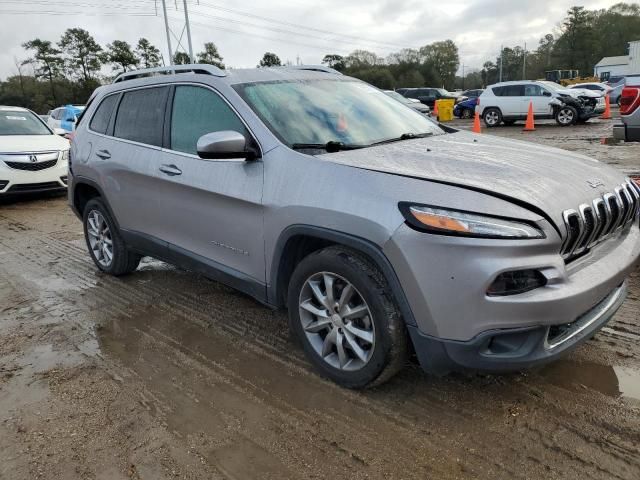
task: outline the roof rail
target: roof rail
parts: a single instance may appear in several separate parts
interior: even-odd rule
[[[175,65],[159,67],[140,69],[121,73],[114,79],[113,83],[158,75],[168,75],[180,73],[189,73],[206,74],[218,77],[225,77],[227,72],[213,65],[207,64],[186,64],[184,65]]]
[[[322,65],[291,65],[284,68],[289,68],[301,70],[314,71],[329,73],[341,75],[343,74],[337,70],[333,69],[333,68]]]

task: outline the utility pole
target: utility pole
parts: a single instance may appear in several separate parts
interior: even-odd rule
[[[502,82],[503,74],[503,46],[501,45],[500,59],[499,78],[499,82]]]
[[[173,49],[172,51],[170,32],[168,21],[166,5],[166,0],[162,0],[163,12],[166,32],[167,42],[169,55],[169,59],[170,65],[174,65],[173,56]]]
[[[186,26],[188,45],[190,61],[191,63],[195,63],[195,59],[193,53],[192,41],[188,11],[187,4],[187,0],[183,0],[184,9],[184,13]]]
[[[465,72],[465,66],[466,65],[462,64],[462,86],[461,84],[462,90],[464,90]]]
[[[526,42],[524,43],[523,60],[523,68],[522,79],[525,80],[526,78],[526,52],[527,54],[526,47]]]

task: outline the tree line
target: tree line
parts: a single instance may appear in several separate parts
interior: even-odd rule
[[[577,69],[585,76],[591,76],[594,66],[602,57],[627,54],[627,42],[640,39],[640,5],[636,3],[619,3],[607,9],[588,10],[578,6],[570,8],[556,31],[544,35],[533,49],[525,50],[523,45],[504,47],[494,60],[489,60],[463,77],[458,75],[461,60],[457,45],[450,39],[432,43],[416,49],[407,48],[383,57],[372,51],[358,49],[348,55],[328,54],[323,57],[322,63],[344,73],[361,79],[383,89],[410,87],[480,88],[498,81],[502,62],[502,80],[511,80],[544,78],[544,71],[559,69]],[[23,44],[29,58],[15,61],[17,73],[0,83],[0,104],[25,106],[41,113],[61,105],[71,103],[84,103],[93,90],[102,83],[109,81],[117,73],[134,69],[159,66],[165,63],[159,49],[145,38],[140,38],[134,46],[122,40],[115,40],[103,47],[83,28],[67,29],[57,43],[37,38]],[[213,42],[207,42],[196,56],[196,61],[224,68],[223,58]],[[284,64],[274,52],[265,52],[257,67],[278,66]],[[177,52],[172,60],[177,64],[186,64],[191,60],[185,52]],[[111,75],[104,73],[110,69]]]

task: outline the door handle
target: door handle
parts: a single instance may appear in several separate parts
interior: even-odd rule
[[[162,172],[170,176],[175,176],[180,175],[183,173],[182,172],[177,166],[173,165],[163,165],[158,169]]]
[[[97,156],[102,159],[107,159],[111,158],[110,152],[107,150],[98,150],[96,153]]]

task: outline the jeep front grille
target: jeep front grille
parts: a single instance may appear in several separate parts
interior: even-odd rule
[[[563,211],[563,219],[565,223],[566,233],[561,250],[562,257],[568,261],[585,253],[598,243],[604,240],[620,229],[624,228],[638,218],[640,211],[640,187],[630,180],[617,187],[613,191],[595,199],[589,204],[581,204],[577,210],[571,209]]]

